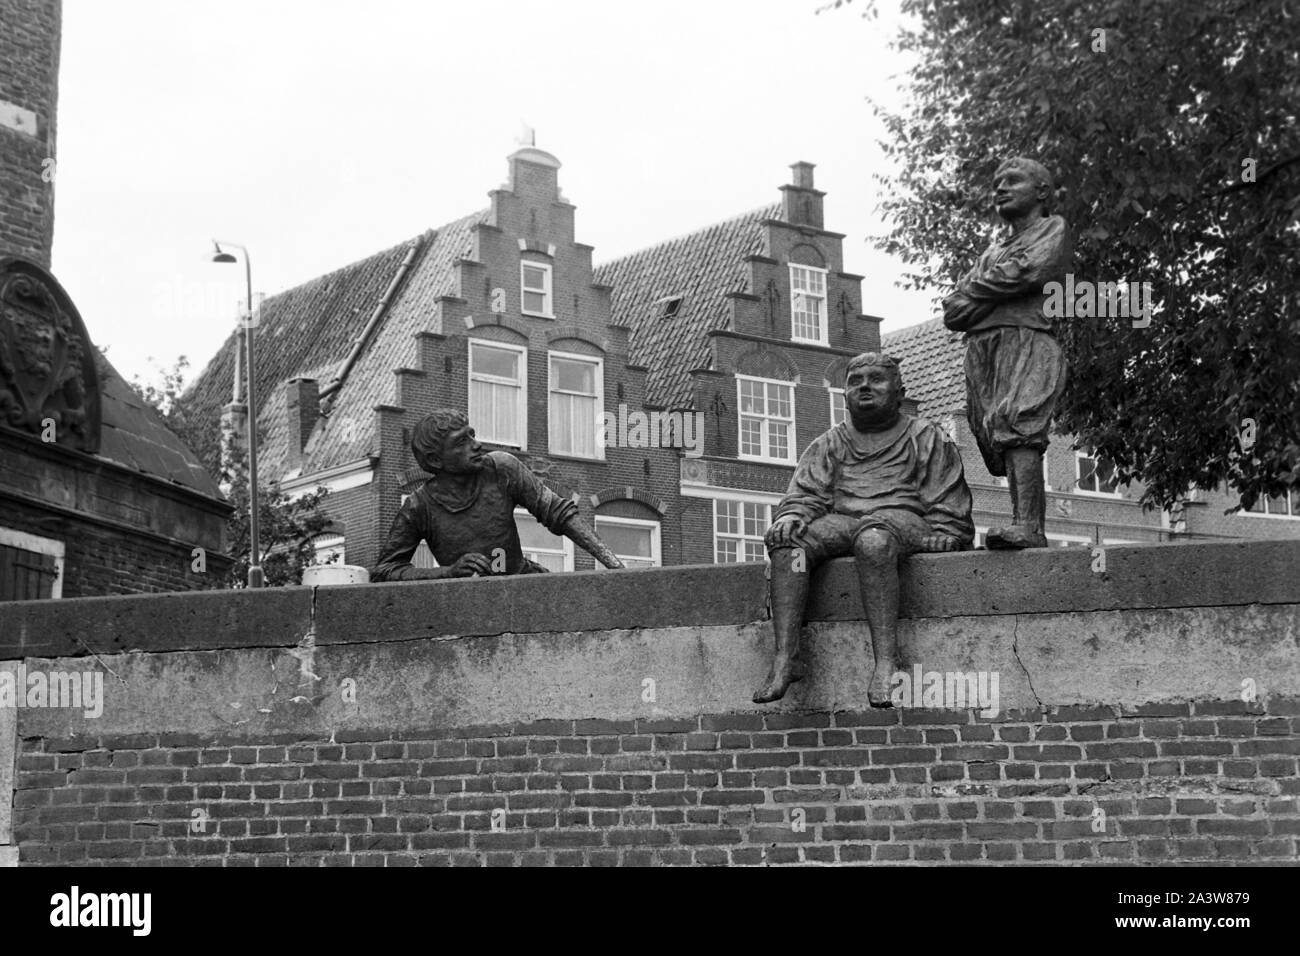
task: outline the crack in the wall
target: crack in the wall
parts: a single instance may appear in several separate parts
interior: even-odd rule
[[[1023,671],[1031,693],[1046,720],[1046,716],[1044,704],[1033,685],[1032,677],[1019,654],[1018,643],[1018,632],[1020,621],[1020,615],[1016,614],[1014,618],[1012,649],[1013,656]]]

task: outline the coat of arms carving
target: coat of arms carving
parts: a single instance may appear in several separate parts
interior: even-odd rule
[[[19,258],[0,258],[0,425],[39,436],[52,433],[47,424],[51,421],[57,445],[93,454],[98,450],[100,423],[99,383],[91,344],[73,304],[55,278],[35,264]]]

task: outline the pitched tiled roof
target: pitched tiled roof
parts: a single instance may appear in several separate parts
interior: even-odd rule
[[[774,204],[603,264],[595,269],[595,282],[612,286],[613,321],[631,327],[631,362],[647,367],[647,404],[673,408],[689,408],[692,402],[689,370],[707,366],[709,354],[706,332],[726,328],[730,315],[730,305],[725,297],[728,292],[747,291],[749,271],[745,256],[764,253],[763,220],[778,217],[780,206]],[[665,298],[681,297],[680,308],[672,318],[661,318]]]
[[[333,379],[414,245],[417,251],[405,277],[335,398],[330,416],[318,424],[308,444],[302,470],[306,474],[356,460],[376,451],[373,406],[395,400],[394,368],[416,364],[415,332],[435,327],[437,297],[451,292],[454,281],[453,263],[471,250],[474,225],[486,219],[487,211],[481,211],[264,300],[256,336],[256,398],[262,438],[259,447],[259,474],[276,479],[285,473],[288,436],[282,394],[283,382],[296,377],[314,377],[323,388]],[[216,419],[230,400],[236,337],[234,331],[186,393],[194,399],[195,415]]]
[[[98,456],[145,474],[178,484],[214,499],[221,499],[221,494],[214,480],[202,466],[195,454],[165,425],[161,417],[142,400],[101,353],[97,361],[101,386],[101,435]]]
[[[882,350],[899,360],[907,396],[918,401],[921,415],[936,422],[947,415],[963,415],[965,405],[964,349],[961,333],[950,332],[938,318],[882,335]]]

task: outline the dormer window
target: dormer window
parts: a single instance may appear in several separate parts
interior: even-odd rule
[[[521,310],[523,314],[554,318],[552,296],[552,267],[547,264],[531,261],[521,261]]]
[[[827,301],[826,284],[827,270],[814,267],[790,264],[790,277],[792,320],[792,340],[814,344],[828,345]]]
[[[662,319],[671,319],[677,316],[680,311],[682,300],[682,296],[673,296],[661,300],[659,318]]]

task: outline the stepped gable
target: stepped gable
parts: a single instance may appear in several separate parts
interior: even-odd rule
[[[633,365],[647,367],[647,405],[677,409],[693,407],[690,370],[708,366],[710,352],[706,333],[726,328],[732,315],[727,293],[748,291],[749,267],[745,257],[764,253],[765,236],[764,221],[780,216],[779,203],[761,208],[603,264],[594,269],[595,282],[612,287],[612,321],[632,328],[630,359]],[[666,299],[682,297],[677,313],[671,317],[662,317]]]
[[[907,396],[919,402],[919,415],[936,422],[948,415],[964,416],[966,402],[964,364],[964,349],[961,333],[950,332],[938,318],[886,334],[882,338],[882,350],[899,360]]]

